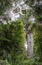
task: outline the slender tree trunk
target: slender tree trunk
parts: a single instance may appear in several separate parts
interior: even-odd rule
[[[30,34],[27,34],[27,55],[29,58],[33,57],[33,49],[34,45],[33,41],[33,37],[32,33],[28,33]]]

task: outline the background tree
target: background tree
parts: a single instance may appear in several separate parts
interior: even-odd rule
[[[27,57],[33,57],[33,45],[34,47],[33,40],[33,34],[32,36],[33,32],[34,31],[32,31],[35,26],[34,27],[35,23],[31,23],[33,22],[29,20],[31,15],[32,15],[32,13],[31,9],[29,10],[22,11],[25,12],[25,15],[21,16],[20,20],[21,19],[22,19],[24,24],[25,31],[26,35],[26,39],[27,49]],[[32,41],[31,39],[32,37]],[[32,50],[32,51],[31,52],[31,50]]]
[[[41,57],[42,53],[41,49],[42,47],[41,48],[42,44],[42,40],[41,42],[42,38],[42,35],[41,37],[42,33],[42,28],[41,30],[42,26],[42,0],[26,0],[26,3],[31,7],[33,12],[33,16],[35,17],[35,20],[37,27],[35,34],[36,32],[35,36],[35,40],[36,50],[37,51],[41,62],[42,62],[42,55]]]

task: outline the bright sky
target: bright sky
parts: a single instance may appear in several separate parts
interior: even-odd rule
[[[10,19],[13,21],[17,20],[20,16],[20,15],[24,15],[22,14],[22,10],[30,9],[28,8],[30,7],[26,5],[23,0],[20,1],[22,2],[17,2],[16,7],[14,2],[13,5],[12,9],[7,12]],[[16,13],[15,13],[14,9],[15,11],[16,8],[20,10]]]
[[[30,9],[30,7],[25,4],[23,0],[21,0],[17,2],[17,5],[16,3],[12,3],[13,5],[13,6],[8,12],[7,10],[5,14],[7,14],[8,18],[12,21],[18,20],[17,19],[21,16],[19,15],[23,15],[22,10]],[[34,21],[34,18],[32,17],[31,16],[30,21]],[[18,11],[17,12],[13,10],[18,9]],[[6,20],[4,23],[6,24]]]

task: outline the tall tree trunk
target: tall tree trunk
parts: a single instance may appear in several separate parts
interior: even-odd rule
[[[33,57],[33,49],[34,45],[33,40],[33,34],[32,33],[28,33],[27,36],[27,55],[29,58]]]

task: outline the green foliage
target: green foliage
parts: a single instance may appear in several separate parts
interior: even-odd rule
[[[25,34],[24,30],[23,23],[22,21],[18,21],[16,22],[15,23],[15,28],[14,28],[16,32],[15,33],[15,37],[14,50],[14,57],[12,56],[14,60],[14,64],[17,65],[18,65],[22,64],[24,59],[25,53],[24,54],[25,49],[24,51],[24,46]],[[20,29],[19,30],[19,28],[20,28]]]
[[[0,60],[0,65],[11,65],[6,61],[8,60]]]
[[[39,2],[42,2],[42,0],[26,0],[26,2],[32,9],[32,13],[34,17],[35,17],[37,22],[42,22],[42,3]],[[35,4],[35,2],[36,2],[36,3]]]
[[[40,58],[41,63],[42,61],[42,30],[40,25],[38,28],[38,30],[36,30],[34,38],[35,44],[35,50],[36,56],[37,54]]]
[[[26,2],[24,2],[30,6],[32,6],[33,5],[35,0],[26,0]]]
[[[4,25],[5,24],[0,24],[0,59],[3,59],[1,60],[0,60],[0,64],[3,65],[1,64],[6,65],[11,65],[9,64],[14,65],[42,65],[42,24],[39,24],[42,23],[42,4],[38,3],[41,1],[39,0],[37,0],[37,2],[34,6],[35,0],[26,0],[25,3],[26,3],[32,8],[32,13],[30,9],[28,12],[28,10],[24,10],[22,11],[24,15],[25,14],[25,16],[23,16],[19,21],[18,19],[15,23],[14,21],[11,23],[10,24],[8,23]],[[32,29],[33,29],[33,30],[35,33],[34,39],[35,43],[34,41],[35,45],[35,49],[34,49],[36,57],[35,55],[35,57],[31,59],[26,59],[25,61],[25,53],[26,55],[24,45],[25,38],[25,34],[24,27],[26,26],[27,31],[28,29],[28,27],[32,24],[29,22],[28,21],[30,17],[30,14],[31,16],[33,12],[34,17],[35,15],[36,21],[41,22],[38,24],[35,25],[35,22],[33,25],[30,31],[31,33]],[[8,9],[12,6],[12,4],[13,0],[0,0],[0,15],[1,15]],[[8,62],[6,61],[2,61],[4,60],[8,60]],[[35,28],[36,30],[35,32],[34,30]],[[11,64],[8,63],[9,61],[10,63]],[[36,26],[36,25],[37,25],[37,29]],[[22,22],[21,20],[22,18]]]
[[[23,65],[42,65],[42,62],[39,62],[39,58],[37,57],[33,57],[35,58],[25,60]]]
[[[0,15],[4,14],[2,13],[4,12],[8,9],[9,9],[12,4],[13,0],[0,0]]]
[[[19,60],[21,60],[25,57],[23,56],[24,54],[25,56],[23,49],[24,51],[24,47],[25,37],[25,33],[23,23],[23,22],[19,20],[10,24],[6,24],[4,25],[5,24],[0,24],[0,59],[7,59],[7,60],[12,62],[10,63],[14,63],[13,64]],[[21,54],[22,54],[22,55],[21,55]]]

